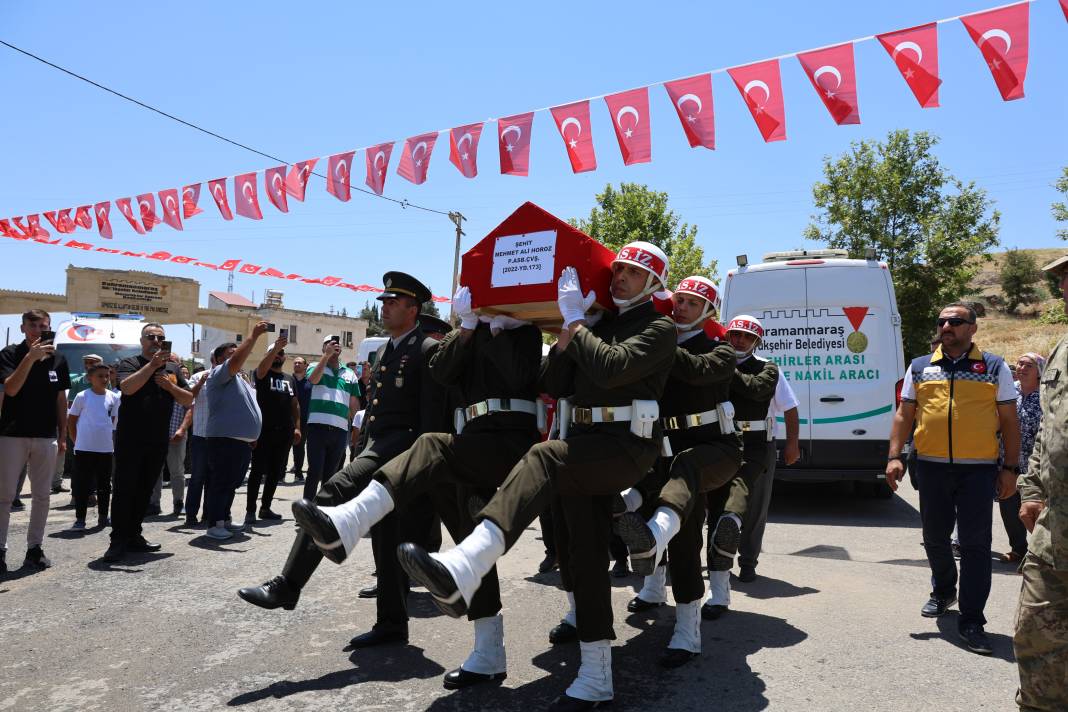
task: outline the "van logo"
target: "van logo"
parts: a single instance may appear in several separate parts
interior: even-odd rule
[[[862,353],[867,349],[868,343],[868,339],[866,335],[860,331],[860,327],[867,315],[869,308],[866,306],[854,306],[850,307],[843,307],[843,311],[854,330],[846,339],[846,345],[850,352],[855,353]]]
[[[67,336],[73,341],[85,342],[90,340],[97,331],[93,326],[85,324],[75,324],[67,329]]]

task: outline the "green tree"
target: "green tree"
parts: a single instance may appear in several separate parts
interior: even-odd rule
[[[442,317],[436,302],[430,301],[426,301],[422,306],[420,310],[420,314],[426,314],[438,318]]]
[[[383,335],[385,333],[377,305],[377,303],[373,304],[365,301],[365,305],[361,310],[358,318],[364,320],[368,323],[366,334],[367,337],[374,337]]]
[[[1039,296],[1035,286],[1042,278],[1033,256],[1014,248],[1009,250],[1005,254],[1005,259],[1000,271],[1000,283],[1005,296],[1006,310],[1011,313],[1021,304],[1029,304],[1038,300]]]
[[[603,192],[595,196],[597,205],[592,209],[587,219],[570,219],[570,223],[614,251],[629,242],[640,240],[652,243],[665,251],[669,258],[669,287],[688,276],[701,275],[714,279],[717,275],[717,260],[706,261],[703,250],[696,242],[698,228],[685,223],[680,224],[680,219],[668,206],[668,193],[650,190],[647,186],[631,183],[621,183],[618,189],[609,184]]]
[[[1068,203],[1062,201],[1058,201],[1051,204],[1051,210],[1054,218],[1059,222],[1068,222]],[[1054,184],[1055,189],[1068,199],[1068,167],[1065,167],[1060,178]],[[1063,240],[1068,240],[1068,229],[1059,229],[1056,234]]]
[[[876,258],[887,263],[893,277],[902,326],[905,354],[918,355],[927,352],[934,321],[940,308],[967,293],[969,282],[979,270],[979,259],[990,259],[984,253],[998,243],[999,214],[984,190],[955,179],[939,162],[932,150],[939,140],[927,132],[891,131],[885,141],[854,141],[849,151],[836,158],[824,158],[824,180],[813,185],[813,197],[818,213],[804,232],[807,238],[827,243],[832,248],[846,249],[852,257],[863,257],[868,249],[874,250]]]

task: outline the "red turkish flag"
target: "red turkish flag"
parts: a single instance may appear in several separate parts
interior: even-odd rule
[[[76,232],[77,226],[71,216],[73,208],[70,208],[59,211],[57,218],[59,222],[59,227],[61,233],[68,234]]]
[[[201,183],[183,186],[182,193],[183,215],[184,219],[188,219],[204,211],[198,207]]]
[[[85,229],[91,229],[93,223],[90,211],[92,206],[88,205],[76,207],[74,221],[76,225]]]
[[[286,179],[285,189],[288,194],[298,201],[304,201],[305,197],[306,188],[310,175],[319,158],[314,158],[308,160],[299,162],[292,166]]]
[[[529,158],[531,130],[534,112],[498,119],[498,133],[501,173],[507,175],[527,176],[529,168]]]
[[[1003,8],[961,17],[961,21],[980,51],[989,68],[1003,99],[1009,101],[1024,97],[1024,84],[1028,61],[1029,2],[1025,2]]]
[[[147,232],[138,221],[131,207],[131,198],[121,198],[115,200],[116,205],[125,218],[126,218],[137,234],[143,235]]]
[[[7,219],[0,219],[0,235],[3,235],[5,237],[11,237],[15,236],[12,227]]]
[[[105,238],[113,238],[113,232],[109,217],[110,207],[110,201],[104,201],[95,204],[94,209],[96,220],[97,228],[100,235]]]
[[[262,266],[247,263],[242,265],[238,271],[244,274],[256,274]]]
[[[284,213],[288,213],[288,205],[285,184],[285,179],[287,166],[283,165],[275,168],[270,168],[265,170],[264,177],[265,190],[271,203],[280,211]]]
[[[552,108],[551,111],[565,145],[571,164],[574,173],[585,172],[595,170],[597,166],[592,137],[590,118],[589,101],[585,100],[566,105]]]
[[[343,202],[350,200],[351,192],[351,173],[352,163],[355,151],[330,156],[328,160],[327,191]]]
[[[41,227],[39,214],[32,214],[27,216],[28,232],[29,236],[35,238],[46,238],[50,237],[50,233],[45,228]]]
[[[226,178],[220,178],[208,182],[210,192],[217,205],[221,215],[224,219],[229,221],[233,219],[233,215],[229,206],[226,189]]]
[[[715,149],[715,131],[711,74],[703,74],[692,77],[665,83],[664,85],[678,114],[681,123],[691,147],[703,146],[709,149]]]
[[[418,185],[424,183],[426,179],[431,156],[437,137],[437,131],[409,138],[404,143],[397,171],[398,175]]]
[[[58,220],[56,211],[46,211],[41,213],[57,232],[64,232],[61,228]]]
[[[256,172],[234,176],[235,207],[238,214],[250,219],[260,220],[263,216],[258,203],[258,194],[256,182]]]
[[[366,183],[376,194],[381,195],[383,191],[389,162],[394,142],[388,142],[366,149]]]
[[[772,142],[786,139],[785,113],[779,62],[774,59],[727,70],[746,103],[765,141]]]
[[[23,217],[21,216],[13,216],[11,220],[13,227],[18,229],[22,233],[16,236],[23,239],[32,237],[32,230],[22,223]]]
[[[934,108],[939,106],[938,88],[941,83],[939,76],[938,59],[937,26],[935,22],[924,25],[876,36],[879,41],[889,54],[922,108]]]
[[[167,189],[159,192],[159,196],[163,222],[177,230],[184,230],[181,220],[181,205],[177,189]]]
[[[163,221],[155,214],[155,196],[150,193],[146,193],[137,196],[138,207],[143,225],[146,231],[151,231],[154,227]]]
[[[483,126],[483,122],[450,129],[450,162],[467,178],[474,178],[477,174],[477,151]]]
[[[829,48],[798,54],[797,57],[810,81],[834,120],[839,125],[860,123],[853,45],[849,42]]]
[[[1063,12],[1065,16],[1066,20],[1068,20],[1068,0],[1060,0],[1060,4]]]
[[[605,101],[613,120],[613,126],[625,165],[651,162],[651,119],[648,107],[648,88],[641,88],[606,96]]]

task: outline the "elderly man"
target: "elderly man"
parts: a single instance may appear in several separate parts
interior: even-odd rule
[[[1014,637],[1014,650],[1019,670],[1020,684],[1016,699],[1021,710],[1068,710],[1068,556],[1068,437],[1068,341],[1067,336],[1059,342],[1049,356],[1040,387],[1042,419],[1027,471],[1019,480],[1021,499],[1020,517],[1031,534],[1028,550],[1021,569],[1023,576]],[[1044,269],[1057,275],[1063,298],[1068,305],[1068,255],[1048,264]]]

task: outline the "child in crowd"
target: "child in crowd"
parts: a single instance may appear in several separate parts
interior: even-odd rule
[[[77,394],[69,410],[68,425],[70,439],[74,442],[75,456],[75,466],[72,485],[76,513],[75,530],[84,530],[89,498],[95,487],[99,517],[98,528],[107,527],[111,488],[112,462],[114,447],[113,435],[121,399],[119,395],[108,389],[110,378],[109,367],[104,364],[96,364],[89,369],[87,376],[90,382],[90,388]]]

